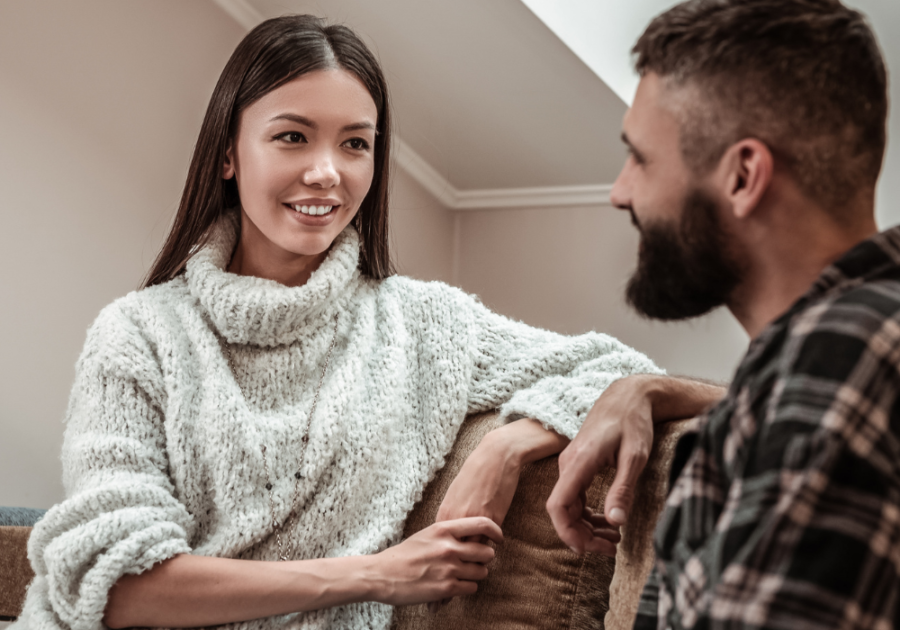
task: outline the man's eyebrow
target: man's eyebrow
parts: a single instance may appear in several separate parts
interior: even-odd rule
[[[621,134],[621,141],[626,145],[630,152],[634,155],[636,159],[640,160],[644,159],[643,155],[632,143],[624,131]]]
[[[269,122],[274,122],[280,120],[288,120],[308,127],[314,130],[318,130],[318,124],[312,120],[297,114],[285,113],[272,117]],[[377,132],[375,125],[370,122],[367,121],[363,122],[354,123],[344,126],[342,131],[352,131],[364,129],[372,130]]]

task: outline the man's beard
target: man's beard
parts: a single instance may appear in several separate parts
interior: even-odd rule
[[[717,219],[715,201],[700,191],[696,189],[686,197],[682,210],[682,218],[677,226],[662,224],[638,226],[641,232],[641,245],[637,268],[627,284],[626,299],[637,312],[646,317],[664,320],[680,320],[700,316],[726,303],[741,279],[741,268],[727,250],[727,235]]]

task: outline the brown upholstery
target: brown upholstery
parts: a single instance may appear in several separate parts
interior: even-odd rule
[[[690,420],[659,426],[650,462],[639,480],[636,501],[615,560],[592,554],[579,556],[570,551],[559,539],[545,510],[545,504],[558,477],[558,459],[553,457],[534,463],[523,470],[518,490],[503,526],[505,540],[490,568],[491,574],[480,586],[477,595],[455,599],[436,614],[431,614],[425,605],[396,608],[392,630],[527,629],[579,630],[583,629],[616,630],[632,627],[639,597],[653,560],[652,533],[667,492],[668,478],[675,443],[688,427]],[[445,466],[427,488],[423,499],[410,515],[405,532],[407,537],[432,523],[442,499],[466,458],[486,433],[499,425],[496,413],[470,417],[464,425]],[[615,470],[606,470],[597,477],[588,492],[588,506],[600,511]]]
[[[20,614],[27,586],[34,576],[27,558],[27,543],[32,527],[0,527],[0,619],[15,618]]]
[[[535,462],[523,470],[518,490],[503,526],[505,541],[497,550],[489,578],[481,583],[478,595],[456,599],[432,615],[424,605],[397,608],[393,630],[523,629],[574,630],[602,628],[602,620],[608,604],[608,587],[614,568],[613,559],[597,555],[580,556],[572,552],[556,535],[544,507],[558,476],[557,457]],[[454,448],[445,466],[427,488],[422,502],[416,506],[407,522],[405,536],[410,535],[433,523],[442,498],[467,457],[486,433],[500,425],[496,413],[471,417],[463,426]],[[611,477],[608,471],[594,482],[588,495],[588,503],[594,507],[601,506]]]
[[[653,533],[668,494],[668,482],[675,446],[678,440],[693,424],[693,419],[657,425],[653,450],[636,488],[636,499],[627,525],[622,528],[622,540],[618,546],[616,558],[616,569],[609,587],[609,608],[605,620],[605,630],[631,630],[636,613],[640,594],[652,567],[655,556],[652,544]]]
[[[556,456],[530,465],[523,470],[519,487],[503,526],[506,541],[497,550],[488,579],[482,582],[476,595],[456,599],[432,616],[424,605],[397,608],[391,630],[475,630],[484,629],[623,630],[632,626],[639,595],[654,558],[650,539],[666,495],[669,470],[675,442],[688,426],[688,420],[659,427],[651,460],[638,485],[637,498],[615,560],[596,555],[577,556],[558,539],[544,507],[558,475]],[[411,513],[404,533],[406,537],[432,524],[441,500],[467,457],[485,434],[500,424],[495,413],[469,417],[462,427],[455,446],[445,466],[426,489],[422,500]],[[25,553],[30,527],[0,527],[0,619],[19,615],[27,586],[33,576]],[[614,471],[608,470],[600,474],[588,491],[588,505],[600,510]]]

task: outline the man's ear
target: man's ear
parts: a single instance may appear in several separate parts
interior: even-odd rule
[[[744,139],[731,146],[726,152],[720,164],[722,170],[725,198],[730,202],[735,218],[740,220],[749,217],[758,206],[772,182],[774,167],[774,159],[770,150],[766,144],[756,139]]]
[[[226,180],[231,179],[235,174],[233,154],[233,143],[230,139],[225,153],[225,158],[223,166],[223,172],[222,177]]]

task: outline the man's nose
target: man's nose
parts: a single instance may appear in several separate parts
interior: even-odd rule
[[[631,211],[632,206],[631,193],[628,174],[628,165],[626,164],[621,171],[612,188],[610,195],[610,201],[613,206],[621,210]]]

